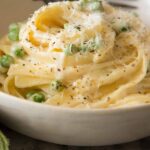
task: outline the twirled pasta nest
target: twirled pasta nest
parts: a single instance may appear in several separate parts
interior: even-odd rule
[[[27,22],[19,24],[19,39],[15,41],[12,41],[6,37],[2,39],[0,44],[1,56],[7,54],[13,57],[14,61],[9,67],[7,71],[0,74],[1,89],[5,92],[28,100],[65,107],[80,108],[106,108],[132,106],[148,103],[150,103],[150,70],[149,66],[150,56],[150,36],[149,31],[143,24],[139,18],[134,13],[121,10],[115,9],[102,1],[81,1],[72,2],[68,1],[51,3],[48,5],[41,8],[33,14],[33,15]],[[14,55],[13,50],[16,45],[24,51],[25,55],[21,58]],[[2,65],[0,69],[5,69]]]

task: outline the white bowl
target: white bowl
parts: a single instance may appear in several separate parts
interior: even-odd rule
[[[69,145],[88,146],[92,146],[109,145],[122,143],[131,141],[139,139],[150,135],[150,105],[144,105],[136,107],[118,109],[98,110],[83,110],[79,109],[77,110],[73,109],[61,108],[39,104],[22,100],[17,98],[0,92],[0,120],[9,127],[19,132],[37,139],[55,143]],[[0,33],[6,33],[6,30],[9,23],[22,20],[28,17],[28,14],[32,12],[43,4],[40,2],[34,2],[30,0],[22,1],[18,0],[14,0],[12,5],[10,0],[0,1],[0,16],[6,16],[3,19],[0,30]],[[8,10],[8,4],[10,5]]]
[[[150,135],[150,105],[145,105],[127,108],[118,109],[96,110],[89,110],[62,108],[51,106],[43,105],[27,101],[22,100],[12,96],[2,93],[0,93],[0,117],[1,121],[9,127],[19,132],[29,136],[37,139],[55,143],[60,144],[70,145],[87,146],[92,146],[109,145],[123,143],[139,139]]]

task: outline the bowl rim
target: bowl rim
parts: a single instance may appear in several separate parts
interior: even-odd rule
[[[0,91],[0,97],[3,97],[8,98],[9,101],[13,103],[14,102],[18,103],[19,104],[23,104],[34,107],[41,108],[50,109],[58,111],[63,111],[70,112],[74,113],[72,112],[78,113],[76,112],[85,113],[103,113],[105,114],[114,113],[112,112],[116,113],[129,111],[133,111],[137,110],[142,109],[150,108],[150,104],[144,104],[132,106],[127,107],[113,108],[107,108],[109,109],[103,108],[90,109],[89,107],[89,109],[77,108],[61,107],[45,104],[31,102],[31,101],[24,100],[22,99],[8,94]],[[1,104],[1,98],[0,100],[0,106]]]

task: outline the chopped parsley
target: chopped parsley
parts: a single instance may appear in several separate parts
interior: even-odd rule
[[[60,92],[64,90],[65,87],[61,81],[57,80],[52,80],[54,81],[51,81],[50,85],[50,89],[54,91]]]
[[[67,55],[72,55],[80,51],[80,48],[74,44],[68,44],[64,50],[64,53]]]
[[[93,38],[88,41],[84,46],[85,48],[86,46],[86,51],[96,51],[99,47],[100,49],[101,43],[99,36],[97,36]]]
[[[97,37],[92,38],[88,41],[86,41],[78,45],[72,44],[68,44],[64,50],[64,53],[67,55],[71,55],[75,54],[79,52],[94,52],[98,50],[101,46],[102,45],[101,38],[99,36],[95,36]]]
[[[122,20],[124,19],[118,18],[120,19],[114,19],[112,22],[112,27],[116,32],[118,34],[122,32],[126,32],[130,30],[130,28],[126,21]]]

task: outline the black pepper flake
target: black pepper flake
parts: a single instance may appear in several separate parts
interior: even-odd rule
[[[92,53],[96,51],[92,50],[89,52]]]
[[[57,105],[60,105],[59,101],[58,103],[57,101]]]
[[[82,53],[80,51],[79,55],[82,56]]]
[[[137,92],[140,94],[143,92],[139,91]]]
[[[110,99],[110,97],[107,97],[108,102]]]
[[[53,72],[53,68],[50,68],[50,71]]]
[[[25,64],[22,64],[22,66],[25,66]]]
[[[75,26],[76,29],[80,31],[81,29],[81,27],[79,26]]]
[[[72,66],[75,68],[77,68],[77,66]]]
[[[54,58],[53,56],[53,60],[56,60],[55,56]]]
[[[128,46],[131,48],[134,46],[131,44]]]
[[[72,90],[75,90],[75,87],[73,87]]]
[[[88,99],[86,98],[88,97],[84,97],[84,100]]]
[[[60,72],[61,72],[61,69],[58,68],[57,70]]]

